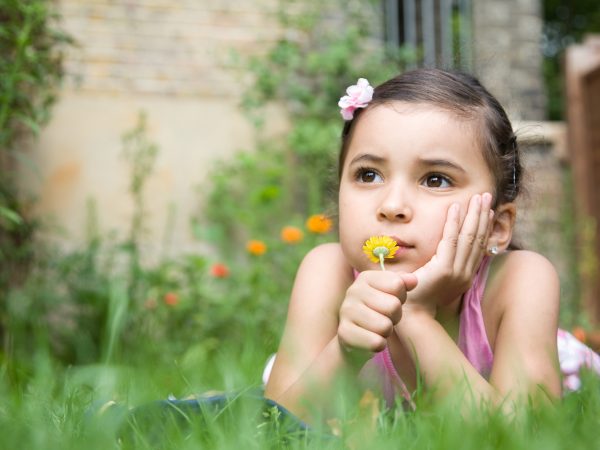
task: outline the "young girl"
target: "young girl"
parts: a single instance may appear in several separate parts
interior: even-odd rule
[[[345,121],[339,163],[339,243],[321,245],[306,255],[299,269],[292,292],[285,331],[264,394],[310,422],[311,412],[327,406],[327,393],[341,374],[349,371],[358,378],[371,377],[379,384],[389,406],[398,395],[408,398],[419,382],[436,397],[444,397],[463,381],[467,383],[474,403],[513,407],[531,398],[537,401],[559,398],[561,390],[557,343],[559,281],[552,263],[537,253],[512,248],[511,243],[521,179],[521,164],[515,135],[507,115],[495,98],[470,75],[431,69],[421,69],[402,74],[373,89],[363,78],[339,101]],[[384,271],[363,253],[363,245],[371,236],[393,239],[400,247],[393,257],[386,260]],[[600,369],[597,355],[588,352],[583,355]],[[578,345],[563,333],[564,348]]]

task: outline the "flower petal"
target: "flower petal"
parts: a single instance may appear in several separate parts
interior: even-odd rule
[[[347,95],[340,98],[338,105],[342,110],[341,111],[342,117],[346,120],[351,120],[354,116],[354,111],[358,108],[365,108],[372,99],[374,91],[374,89],[365,78],[359,78],[356,85],[349,86],[346,90]]]

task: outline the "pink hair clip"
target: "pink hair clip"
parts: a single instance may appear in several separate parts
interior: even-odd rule
[[[341,114],[344,120],[348,121],[353,119],[354,111],[359,108],[365,108],[372,99],[373,95],[374,89],[365,78],[359,78],[356,85],[349,86],[346,91],[347,95],[340,98],[338,105],[341,109]]]

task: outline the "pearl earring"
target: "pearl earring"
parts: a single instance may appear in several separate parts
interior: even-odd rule
[[[491,255],[496,255],[500,252],[499,251],[497,246],[493,246],[488,249],[490,250],[488,250]]]

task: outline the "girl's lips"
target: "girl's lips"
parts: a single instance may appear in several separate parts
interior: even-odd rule
[[[396,259],[403,254],[414,247],[414,246],[407,243],[395,236],[388,236],[396,242],[399,248],[398,249],[395,254],[393,258],[390,258],[391,262]]]
[[[415,247],[411,245],[410,244],[403,241],[397,237],[395,236],[389,236],[389,238],[393,239],[397,244],[399,247],[403,247],[410,248]]]

